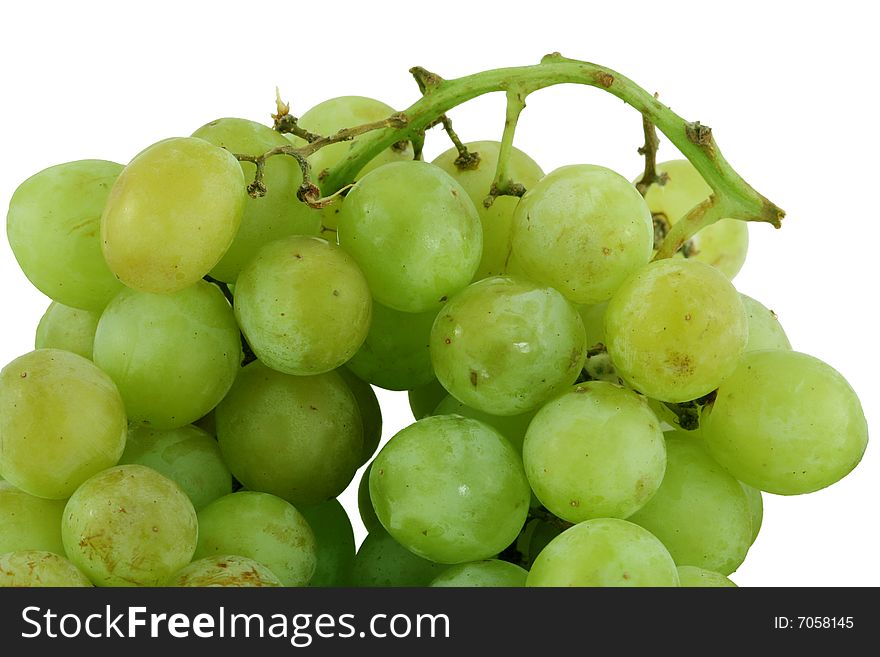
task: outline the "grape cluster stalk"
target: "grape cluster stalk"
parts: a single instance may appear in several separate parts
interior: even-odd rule
[[[730,587],[763,522],[762,493],[799,496],[833,485],[858,466],[869,434],[859,398],[841,374],[814,356],[794,351],[776,314],[732,285],[748,254],[748,221],[780,225],[784,212],[742,180],[722,155],[708,126],[681,118],[634,82],[608,68],[551,54],[536,65],[492,70],[449,81],[421,67],[410,69],[422,97],[402,112],[370,97],[337,96],[295,117],[278,96],[272,127],[241,118],[222,118],[145,148],[126,165],[98,160],[62,163],[25,179],[10,199],[6,235],[25,276],[52,301],[35,330],[35,349],[5,365],[0,379],[0,586],[661,586]],[[598,164],[578,162],[548,172],[513,143],[529,94],[563,82],[591,85],[619,97],[642,115],[644,170],[632,180]],[[461,140],[447,112],[491,91],[506,94],[502,140]],[[382,444],[382,411],[373,387],[407,393],[415,421]],[[363,467],[357,506],[368,537],[356,547],[351,519],[337,499]],[[423,145],[434,126],[442,126],[453,146],[429,163]],[[686,158],[657,162],[658,129]]]

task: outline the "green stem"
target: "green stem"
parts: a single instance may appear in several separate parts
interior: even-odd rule
[[[673,243],[684,243],[696,230],[724,216],[750,221],[765,221],[779,228],[784,212],[745,182],[724,158],[715,142],[710,129],[697,122],[688,122],[632,81],[611,69],[594,64],[565,58],[558,54],[545,56],[540,64],[491,70],[448,81],[432,75],[422,98],[405,110],[406,126],[381,129],[358,139],[348,157],[331,170],[323,181],[324,193],[333,193],[352,181],[363,166],[386,148],[399,141],[415,137],[440,116],[456,106],[486,93],[515,90],[522,93],[523,98],[533,91],[558,84],[571,83],[597,87],[619,98],[637,110],[666,136],[696,168],[713,190],[712,208],[694,209],[697,214],[677,223],[657,257],[667,257],[673,253]]]
[[[508,89],[506,95],[507,99],[505,123],[499,153],[495,176],[491,189],[491,195],[483,204],[490,204],[499,195],[511,194],[513,183],[508,172],[508,167],[513,148],[513,142],[516,128],[520,114],[525,107],[525,98],[528,92],[517,89]],[[522,192],[515,195],[522,196]]]

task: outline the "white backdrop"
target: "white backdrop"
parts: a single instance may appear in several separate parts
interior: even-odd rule
[[[710,125],[727,159],[755,187],[789,212],[782,230],[753,224],[749,258],[735,285],[776,310],[795,348],[816,355],[840,370],[859,393],[871,428],[880,422],[876,337],[878,210],[877,62],[880,58],[869,2],[842,0],[835,3],[705,2],[508,2],[368,3],[328,0],[307,5],[289,2],[153,2],[146,3],[94,2],[4,3],[0,13],[0,114],[0,203],[5,207],[17,184],[45,166],[76,159],[97,158],[126,162],[144,147],[165,137],[186,135],[212,119],[232,115],[268,122],[277,84],[297,115],[329,96],[356,94],[374,96],[402,109],[419,97],[407,68],[420,64],[448,78],[495,67],[533,63],[551,51],[607,65],[646,87],[686,118]],[[878,506],[880,499],[880,447],[870,444],[864,461],[849,478],[819,493],[792,498],[765,495],[765,525],[745,564],[731,577],[742,586],[880,585]],[[632,179],[640,171],[641,124],[637,112],[593,88],[557,87],[532,95],[521,119],[516,143],[548,171],[567,163],[601,163]],[[4,363],[33,348],[33,331],[48,302],[22,275],[4,239],[0,248],[4,300],[0,360]],[[503,97],[486,97],[451,112],[457,130],[464,140],[500,138],[503,121]],[[385,418],[384,441],[412,420],[404,393],[381,394]],[[344,496],[359,539],[364,535],[356,510],[356,480]],[[449,146],[442,133],[430,134],[426,154],[429,159]],[[664,142],[659,158],[675,158],[674,148]]]

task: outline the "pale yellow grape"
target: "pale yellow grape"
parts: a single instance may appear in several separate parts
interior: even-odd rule
[[[681,587],[736,587],[736,584],[727,577],[719,573],[704,569],[692,566],[680,566],[677,568]]]
[[[530,587],[677,587],[679,582],[675,563],[663,544],[653,535],[641,527],[621,519],[592,519],[575,525],[553,538],[539,554],[533,564],[526,583]]]
[[[123,169],[123,165],[100,160],[84,160],[54,166],[39,172],[21,184],[12,197],[7,218],[7,234],[11,248],[24,273],[39,290],[54,300],[72,307],[100,311],[122,287],[107,265],[101,252],[100,218],[112,186]]]
[[[0,554],[25,550],[41,550],[63,554],[63,547],[61,537],[61,520],[66,500],[49,500],[33,496],[17,488],[5,481],[0,481]]]
[[[350,255],[337,246],[317,237],[291,236],[266,244],[242,271],[236,283],[234,312],[242,331],[255,354],[265,365],[287,374],[312,375],[330,371],[342,365],[358,351],[369,331],[372,301],[366,278]]]
[[[829,365],[811,356],[794,351],[764,350],[745,354],[733,374],[724,381],[710,410],[705,411],[701,421],[701,433],[714,458],[740,481],[767,492],[788,495],[808,493],[831,485],[849,473],[861,460],[868,442],[867,422],[858,397],[844,377]]]
[[[63,542],[68,558],[98,586],[158,586],[190,562],[194,554],[198,533],[196,512],[189,499],[176,483],[150,468],[140,465],[130,464],[107,469],[89,479],[72,495],[65,508],[62,529]]]
[[[268,192],[262,197],[247,197],[240,227],[233,242],[223,257],[211,270],[210,275],[219,280],[233,282],[243,267],[253,258],[262,246],[274,240],[295,234],[315,235],[320,231],[321,213],[296,198],[302,179],[301,170],[296,160],[291,157],[278,155],[266,160],[263,181]],[[273,148],[289,144],[285,136],[260,123],[239,118],[221,118],[199,128],[192,135],[224,148],[236,154],[259,155]],[[250,162],[240,162],[247,185],[254,180],[256,165]]]
[[[494,415],[517,415],[533,409],[574,382],[579,374],[586,355],[586,343],[582,322],[575,308],[556,290],[521,278],[507,277],[492,277],[472,284],[449,301],[438,314],[431,332],[431,356],[437,378],[452,395],[469,406]]]
[[[520,566],[495,559],[471,562],[450,567],[431,581],[430,587],[525,587],[528,572]]]
[[[479,264],[482,251],[482,230],[477,210],[459,183],[437,166],[418,161],[389,163],[368,173],[349,192],[342,207],[337,235],[340,245],[353,256],[365,274],[374,298],[380,303],[399,311],[417,313],[437,310],[449,297],[465,287],[471,280]]]
[[[175,574],[165,585],[173,587],[280,587],[284,585],[266,566],[250,558],[234,555],[223,555],[207,557],[194,561]]]
[[[126,289],[109,304],[99,321],[94,344],[94,362],[114,379],[122,395],[130,421],[161,429],[185,426],[205,415],[224,397],[240,369],[241,355],[240,335],[232,309],[218,287],[199,280],[195,285],[170,294],[155,294]]]
[[[745,348],[748,337],[748,320],[739,294],[726,277],[713,267],[693,260],[668,259],[653,262],[629,278],[617,291],[609,303],[605,315],[606,347],[619,376],[640,392],[660,401],[681,402],[696,399],[712,391],[733,373]]]
[[[137,155],[125,168],[113,186],[101,219],[101,237],[104,257],[112,272],[127,286],[146,292],[167,293],[181,290],[192,285],[215,267],[232,243],[240,224],[246,200],[245,179],[239,163],[229,151],[197,138],[171,138],[154,144]]]
[[[674,225],[692,209],[710,196],[712,189],[688,160],[674,160],[657,164],[657,172],[667,174],[668,179],[665,185],[652,184],[644,197],[652,213],[664,215],[670,225]],[[739,272],[746,258],[749,240],[747,222],[726,217],[700,231],[690,240],[695,251],[689,258],[716,267],[731,279]],[[675,257],[681,257],[681,251]]]
[[[749,328],[749,338],[745,350],[747,352],[765,349],[774,349],[791,350],[791,344],[775,313],[756,300],[744,294],[741,294],[743,305],[747,315]]]
[[[600,343],[604,344],[605,340],[604,321],[605,314],[608,303],[604,302],[592,305],[579,305],[577,308],[582,320],[585,329],[586,337],[586,342],[589,347],[593,347]]]
[[[456,148],[449,149],[433,160],[433,164],[440,167],[460,183],[473,202],[479,214],[483,231],[483,253],[474,280],[507,273],[511,247],[513,214],[520,199],[514,196],[498,196],[487,209],[484,202],[489,195],[495,176],[501,144],[496,141],[478,141],[464,144],[468,151],[479,155],[479,162],[475,168],[459,168],[454,161],[460,156]],[[508,178],[530,190],[545,174],[534,160],[522,151],[513,147],[507,163]]]
[[[557,289],[573,302],[580,304],[596,304],[607,300],[628,276],[648,263],[651,257],[653,242],[653,226],[650,212],[644,200],[634,186],[617,173],[603,167],[591,165],[571,165],[556,169],[527,191],[518,204],[513,220],[512,249],[517,265],[529,278]]]
[[[53,349],[41,349],[21,356],[7,365],[0,374],[0,472],[6,481],[35,496],[53,499],[66,499],[90,476],[116,464],[123,452],[127,430],[127,421],[122,398],[112,379],[90,361],[70,352]]]
[[[66,306],[57,302],[52,302],[42,317],[37,328],[35,338],[35,349],[50,348],[61,349],[75,353],[88,359],[92,359],[94,338],[101,313]]]
[[[59,554],[48,551],[36,550],[26,550],[0,553],[0,587],[92,587],[91,581],[72,563]]]
[[[232,492],[232,475],[223,461],[219,446],[214,438],[203,430],[191,425],[182,427],[165,430],[158,430],[145,427],[132,427],[129,433],[125,450],[120,460],[120,464],[134,463],[150,467],[177,483],[190,499],[197,512],[212,501]]]
[[[529,425],[523,446],[523,461],[532,489],[542,504],[556,516],[575,523],[592,518],[626,518],[647,503],[660,487],[666,465],[665,445],[659,422],[642,397],[620,386],[602,381],[580,383],[542,407]]]
[[[744,560],[752,541],[752,514],[747,496],[740,483],[724,470],[709,454],[702,442],[681,431],[665,433],[667,457],[666,471],[659,489],[650,501],[628,518],[631,521],[649,530],[662,541],[678,565],[692,565],[726,574],[733,572]]]

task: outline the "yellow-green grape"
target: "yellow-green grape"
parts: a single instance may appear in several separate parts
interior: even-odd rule
[[[701,418],[701,433],[714,458],[737,479],[763,491],[786,495],[802,494],[821,489],[843,478],[860,462],[868,442],[867,422],[857,395],[841,374],[819,359],[795,351],[758,351],[745,354],[735,372],[720,386],[714,404]]]
[[[650,261],[653,243],[653,225],[650,211],[636,188],[620,175],[606,168],[592,165],[571,165],[554,170],[525,193],[517,207],[513,221],[512,249],[518,265],[529,278],[557,289],[573,302],[579,304],[595,304],[608,300],[626,278]]]
[[[394,310],[374,302],[371,325],[365,340],[360,348],[345,365],[363,380],[388,390],[409,390],[430,383],[434,378],[429,349],[430,331],[437,313],[433,311],[422,313],[407,313]]]
[[[605,340],[604,318],[608,302],[602,302],[602,303],[590,305],[580,305],[576,308],[581,317],[584,327],[586,335],[586,343],[590,348],[599,344],[604,344]]]
[[[432,162],[448,173],[460,183],[473,202],[479,214],[482,225],[483,243],[482,259],[473,280],[506,273],[511,246],[513,215],[520,198],[513,196],[498,196],[488,208],[483,203],[489,195],[495,176],[501,144],[496,141],[478,141],[465,144],[469,152],[480,156],[476,166],[462,169],[454,162],[459,156],[458,150],[453,147],[439,156]],[[530,190],[545,174],[535,161],[522,151],[514,147],[510,153],[506,169],[509,179]]]
[[[469,406],[494,415],[517,415],[533,409],[574,382],[581,371],[587,348],[582,322],[575,308],[555,289],[515,277],[493,277],[474,283],[451,299],[438,314],[431,332],[431,357],[437,378],[452,395]]]
[[[357,497],[359,515],[364,526],[368,533],[372,533],[378,530],[384,531],[380,522],[377,516],[370,497],[369,488],[369,479],[372,463],[369,463],[363,472],[358,486]]]
[[[678,566],[678,570],[680,585],[682,587],[695,587],[699,588],[712,587],[736,587],[736,584],[727,577],[719,573],[693,566]]]
[[[72,563],[58,554],[48,551],[34,550],[16,551],[0,554],[0,587],[92,587],[91,581]]]
[[[26,550],[41,550],[60,554],[64,554],[61,536],[61,522],[66,500],[49,500],[36,497],[18,489],[6,481],[0,481],[0,538],[0,554]]]
[[[261,247],[270,242],[291,235],[318,235],[321,224],[321,213],[298,200],[297,192],[302,182],[302,171],[295,159],[281,155],[267,158],[264,169],[263,182],[266,187],[266,195],[254,198],[247,196],[240,226],[231,245],[221,259],[210,271],[211,277],[228,282],[235,281],[243,267],[254,258]],[[275,147],[289,145],[288,141],[282,134],[260,123],[240,118],[221,118],[199,128],[192,135],[224,148],[235,154],[260,155]],[[247,185],[255,179],[256,165],[250,162],[239,162]]]
[[[265,566],[250,558],[234,555],[221,555],[208,557],[194,561],[175,574],[165,585],[171,587],[231,587],[242,588],[265,587],[283,587],[280,579],[276,576]]]
[[[91,360],[93,355],[94,338],[101,313],[66,306],[57,302],[52,302],[42,317],[37,328],[35,338],[35,349],[51,348],[69,351]]]
[[[187,426],[166,430],[158,430],[145,427],[133,427],[129,432],[125,449],[119,464],[138,464],[150,467],[177,483],[190,499],[194,507],[198,511],[212,501],[232,492],[232,475],[222,459],[219,446],[212,436],[195,426]]]
[[[360,413],[363,430],[363,450],[359,465],[363,465],[372,458],[378,448],[381,438],[383,424],[381,410],[378,400],[372,386],[359,378],[345,366],[335,370],[345,382],[355,398]]]
[[[544,506],[556,516],[575,523],[594,518],[626,518],[643,506],[655,493],[663,480],[666,461],[664,441],[657,418],[639,395],[618,385],[602,381],[577,384],[573,389],[549,402],[538,411],[528,428],[523,448],[525,470],[533,491]]]
[[[431,581],[430,587],[525,587],[528,573],[525,569],[514,564],[494,559],[479,561],[456,565],[447,569]]]
[[[663,542],[678,565],[692,565],[726,574],[733,572],[744,560],[752,541],[752,516],[747,496],[737,480],[727,473],[709,454],[702,442],[692,439],[688,434],[666,433],[667,465],[663,481],[653,498],[643,507],[631,516],[629,520],[647,529]]]
[[[113,184],[123,169],[123,165],[99,160],[84,160],[54,166],[39,172],[21,184],[12,197],[7,218],[7,234],[12,251],[26,276],[39,290],[54,300],[71,307],[100,311],[122,287],[107,265],[102,254],[99,232],[101,215]]]
[[[709,393],[733,373],[745,348],[748,337],[748,320],[739,294],[728,280],[717,269],[693,260],[668,259],[653,262],[628,279],[618,290],[607,306],[605,317],[606,347],[619,376],[640,392],[660,401],[679,402],[694,400]]]
[[[652,184],[647,191],[645,199],[652,213],[663,215],[670,226],[674,225],[692,209],[709,197],[712,192],[711,188],[688,160],[675,160],[657,164],[657,173],[666,173],[668,178],[664,185]],[[749,240],[747,222],[728,218],[722,219],[698,232],[691,240],[692,253],[688,258],[714,266],[731,279],[739,272],[746,258]],[[680,250],[676,257],[683,257]]]
[[[513,542],[525,522],[529,503],[530,493],[519,455],[506,439],[490,427],[475,420],[458,416],[436,416],[423,419],[397,433],[379,453],[372,465],[369,484],[371,500],[379,520],[392,537],[417,555],[441,563],[452,564],[490,558]]]
[[[444,565],[425,559],[411,552],[398,544],[384,529],[380,527],[368,533],[357,553],[354,567],[353,582],[355,587],[427,587],[434,578],[446,569]]]
[[[351,189],[343,204],[338,225],[338,239],[341,246],[353,256],[365,274],[374,298],[380,303],[399,311],[417,313],[438,309],[449,297],[465,287],[472,279],[480,260],[482,249],[482,231],[478,213],[461,185],[439,167],[418,161],[388,163],[366,175]]]
[[[761,491],[741,482],[740,483],[746,494],[749,506],[751,517],[752,534],[751,543],[755,542],[761,528],[763,519],[763,501]]]
[[[449,393],[440,382],[435,379],[430,382],[408,391],[408,401],[412,412],[415,419],[418,420],[431,415],[434,410],[437,406]]]
[[[744,294],[741,294],[742,302],[748,318],[749,334],[745,352],[755,351],[765,349],[790,350],[791,344],[775,313],[756,300]]]
[[[82,484],[71,497],[65,509],[62,525],[63,544],[68,558],[98,586],[158,586],[190,562],[193,556],[199,531],[195,509],[189,499],[176,483],[152,469],[141,465],[132,464],[119,466],[102,471]]]
[[[218,406],[215,412],[219,444],[225,461],[236,478],[249,490],[271,493],[297,505],[317,504],[338,496],[353,479],[363,454],[363,425],[356,399],[343,379],[335,371],[308,377],[287,376],[256,361],[243,368],[230,392]]]
[[[199,527],[198,546],[194,555],[195,559],[232,554],[248,557],[264,565],[281,580],[284,586],[307,587],[316,569],[317,551],[314,533],[303,516],[294,506],[274,495],[249,491],[241,491],[220,498],[201,510],[198,515]]]
[[[521,453],[524,439],[530,422],[535,415],[535,411],[531,411],[518,415],[506,416],[492,415],[465,405],[450,395],[446,395],[430,415],[458,415],[480,421],[490,426],[503,436]]]
[[[87,359],[67,351],[52,349],[41,349],[26,354],[9,363],[0,374],[0,472],[6,481],[34,496],[52,499],[66,499],[89,477],[117,463],[124,449],[127,430],[127,421],[122,398],[111,378]]]
[[[197,138],[173,138],[161,141],[145,149],[128,164],[113,185],[101,219],[101,238],[104,257],[111,271],[127,286],[146,292],[159,293],[175,292],[191,286],[215,267],[232,243],[240,224],[247,196],[244,175],[238,162],[229,151]]]
[[[303,507],[299,510],[313,531],[316,543],[317,566],[309,583],[309,587],[346,587],[351,585],[356,549],[353,529],[345,510],[338,500],[333,499],[316,506]]]
[[[355,354],[362,344],[370,327],[372,301],[366,279],[356,263],[345,251],[321,238],[308,236],[290,236],[264,246],[253,260],[246,265],[237,279],[234,310],[242,331],[255,354],[264,364],[281,372],[303,376],[324,373],[339,367]]]
[[[187,425],[202,417],[224,397],[240,369],[241,357],[240,334],[231,307],[218,287],[200,280],[194,285],[174,293],[162,294],[123,290],[106,308],[99,321],[94,344],[94,362],[115,380],[123,399],[130,421],[156,428],[173,428]]]
[[[663,543],[648,531],[622,519],[594,519],[579,523],[566,530],[550,541],[537,557],[529,573],[526,584],[530,587],[676,587],[680,583],[675,563]]]

